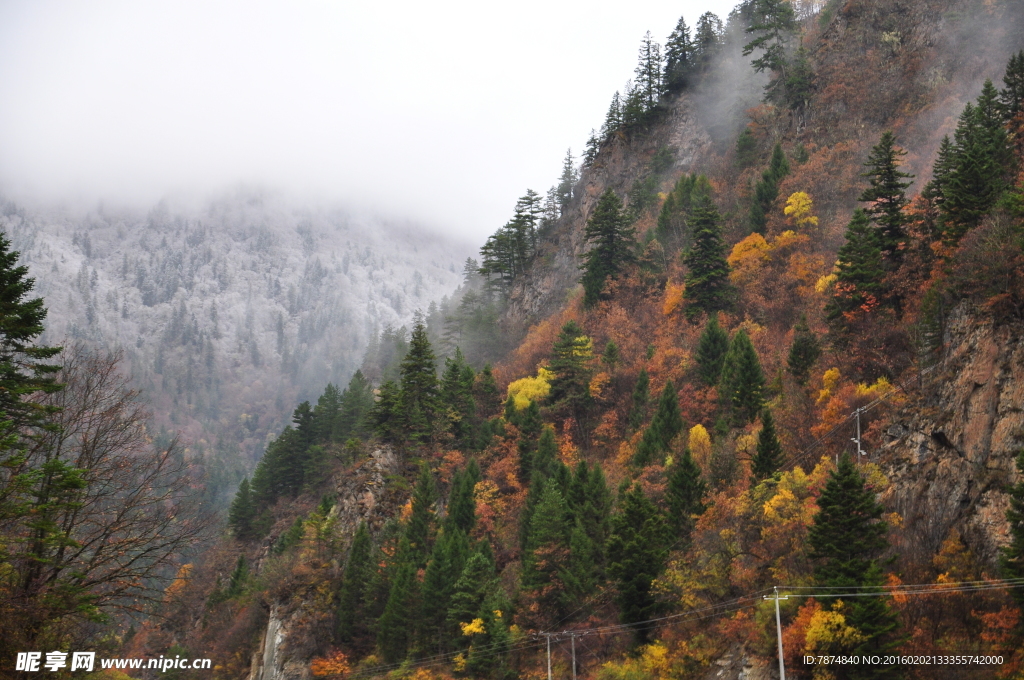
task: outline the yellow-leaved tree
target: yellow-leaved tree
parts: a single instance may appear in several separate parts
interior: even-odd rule
[[[791,224],[797,228],[805,228],[809,226],[817,226],[819,221],[818,217],[811,214],[813,206],[813,202],[809,194],[802,192],[795,192],[789,196],[783,213],[790,219]]]

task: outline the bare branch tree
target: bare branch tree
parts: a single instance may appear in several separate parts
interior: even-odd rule
[[[59,356],[63,368],[57,378],[65,389],[41,397],[39,401],[54,410],[45,427],[33,437],[17,486],[23,492],[17,516],[0,528],[0,649],[14,651],[39,648],[41,643],[66,639],[82,629],[81,624],[131,612],[144,612],[157,600],[181,563],[205,537],[212,524],[213,514],[198,505],[199,490],[177,440],[158,450],[147,431],[148,411],[127,377],[119,371],[120,354],[92,353],[75,344]]]

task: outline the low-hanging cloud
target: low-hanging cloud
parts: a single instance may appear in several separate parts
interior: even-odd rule
[[[726,15],[733,2],[718,0],[647,3],[624,12],[621,3],[544,3],[532,0],[510,5],[470,3],[136,3],[9,3],[0,8],[0,191],[52,199],[151,202],[166,195],[216,191],[239,182],[268,185],[309,198],[327,199],[479,238],[506,221],[516,197],[528,187],[542,191],[554,181],[567,146],[579,153],[590,127],[599,127],[611,95],[632,74],[640,39],[649,28],[662,43],[682,12],[692,26],[704,10]]]

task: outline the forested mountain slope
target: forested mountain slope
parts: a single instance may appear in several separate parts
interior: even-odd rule
[[[387,223],[334,210],[301,207],[281,195],[243,190],[200,204],[163,202],[146,211],[103,206],[86,211],[5,203],[0,225],[29,267],[49,311],[43,343],[79,342],[124,353],[124,367],[150,402],[158,432],[177,433],[208,464],[208,487],[213,494],[234,489],[241,475],[251,470],[268,437],[282,429],[295,402],[320,393],[328,382],[344,382],[358,368],[369,341],[383,328],[407,325],[415,312],[452,293],[462,279],[462,262],[472,249],[408,225]]]
[[[214,548],[178,573],[160,613],[115,640],[125,655],[187,654],[218,659],[215,677],[261,680],[319,677],[486,678],[545,677],[549,642],[554,675],[609,679],[776,677],[777,632],[789,678],[991,678],[1020,676],[1024,571],[1024,404],[1017,345],[1024,329],[1024,25],[1018,2],[986,0],[835,0],[823,3],[748,0],[724,21],[705,13],[691,30],[682,19],[662,49],[648,35],[642,43],[635,80],[614,97],[602,130],[594,133],[579,170],[568,158],[562,179],[544,198],[527,191],[509,222],[485,242],[457,310],[436,311],[401,339],[401,356],[381,362],[379,340],[361,373],[301,405],[233,499],[228,527]],[[523,338],[492,367],[458,350],[464,319],[484,319],[501,308],[502,339]],[[913,665],[890,661],[893,654],[998,656],[999,663]],[[879,656],[877,663],[823,668],[803,664],[806,656]]]

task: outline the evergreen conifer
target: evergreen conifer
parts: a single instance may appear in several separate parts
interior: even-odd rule
[[[826,317],[834,331],[842,332],[853,315],[869,310],[877,305],[883,290],[884,269],[876,230],[872,229],[867,213],[857,208],[846,231],[846,242],[838,251],[836,282],[832,296],[826,305]]]
[[[629,225],[622,209],[622,203],[613,190],[608,189],[601,196],[588,221],[584,234],[591,247],[583,256],[584,264],[580,267],[584,272],[582,279],[585,305],[594,305],[601,297],[606,281],[617,277],[627,265],[635,261],[637,244],[634,230]]]
[[[237,540],[246,541],[255,537],[253,524],[257,514],[257,508],[253,499],[248,478],[246,477],[241,482],[229,510],[229,524]]]
[[[552,357],[548,368],[554,374],[550,382],[549,402],[553,405],[564,405],[574,410],[586,407],[590,402],[589,387],[591,372],[589,365],[592,354],[592,341],[575,321],[571,320],[564,324],[553,346]]]
[[[677,393],[671,381],[667,381],[662,392],[655,415],[637,447],[633,462],[636,466],[641,467],[658,461],[671,450],[671,442],[682,431],[684,424],[679,409]]]
[[[432,430],[432,423],[440,407],[438,397],[438,382],[435,365],[436,360],[429,341],[426,326],[421,320],[415,324],[410,340],[409,350],[401,364],[400,402],[405,418],[405,425],[410,438],[421,441],[430,437]]]
[[[641,369],[635,383],[631,398],[631,404],[627,422],[629,430],[636,431],[643,423],[646,417],[649,400],[649,377],[646,369]]]
[[[345,568],[339,596],[338,623],[338,637],[342,642],[351,643],[359,636],[365,633],[365,625],[362,614],[363,601],[371,575],[371,557],[372,545],[370,535],[365,523],[361,521],[352,542]]]
[[[729,338],[727,332],[719,326],[717,314],[710,314],[704,329],[699,339],[695,354],[698,375],[705,384],[709,386],[718,384],[721,374],[723,363],[729,348]]]
[[[732,308],[735,291],[729,279],[730,268],[725,257],[726,245],[722,237],[718,211],[708,191],[702,191],[694,197],[690,220],[693,244],[682,259],[688,268],[685,278],[684,299],[687,303],[686,316],[692,322],[703,312],[708,314]]]
[[[762,408],[764,397],[765,379],[758,356],[745,330],[741,328],[733,338],[723,363],[719,387],[719,395],[724,405],[732,413],[732,421],[736,426],[751,422]]]
[[[805,316],[802,316],[795,328],[794,338],[787,360],[787,367],[799,386],[804,386],[809,378],[810,370],[821,355],[821,347],[816,335],[808,327]]]
[[[1000,562],[1006,579],[1024,579],[1024,477],[1020,481],[1009,489],[1009,495],[1010,505],[1006,512],[1006,518],[1009,526],[1010,542],[1002,551]],[[1024,449],[1016,455],[1015,462],[1018,473],[1024,476]],[[1016,588],[1009,591],[1019,605],[1024,605],[1024,590]]]
[[[900,264],[907,240],[905,225],[909,217],[902,211],[909,202],[904,191],[912,183],[903,181],[914,176],[900,170],[900,159],[908,153],[895,145],[895,135],[890,131],[885,131],[878,144],[873,147],[865,165],[869,170],[861,175],[869,179],[869,187],[862,192],[858,200],[869,204],[865,211],[879,227],[878,241],[883,259],[893,268]]]
[[[686,88],[692,66],[693,50],[690,29],[681,15],[665,46],[665,54],[666,60],[664,72],[664,85],[667,92],[677,93]]]
[[[434,529],[434,514],[433,509],[438,497],[436,486],[432,475],[427,467],[423,466],[412,495],[411,512],[405,534],[408,544],[407,560],[417,569],[424,566],[431,549]]]
[[[759,433],[756,448],[756,452],[752,460],[751,472],[755,484],[774,475],[781,467],[783,460],[783,451],[777,436],[773,417],[769,408],[764,408],[761,414],[762,427]]]
[[[670,469],[666,494],[668,509],[668,525],[672,532],[674,543],[681,546],[688,546],[695,523],[695,518],[703,513],[705,509],[703,499],[707,491],[707,485],[702,477],[700,468],[693,459],[688,448],[675,459]]]

